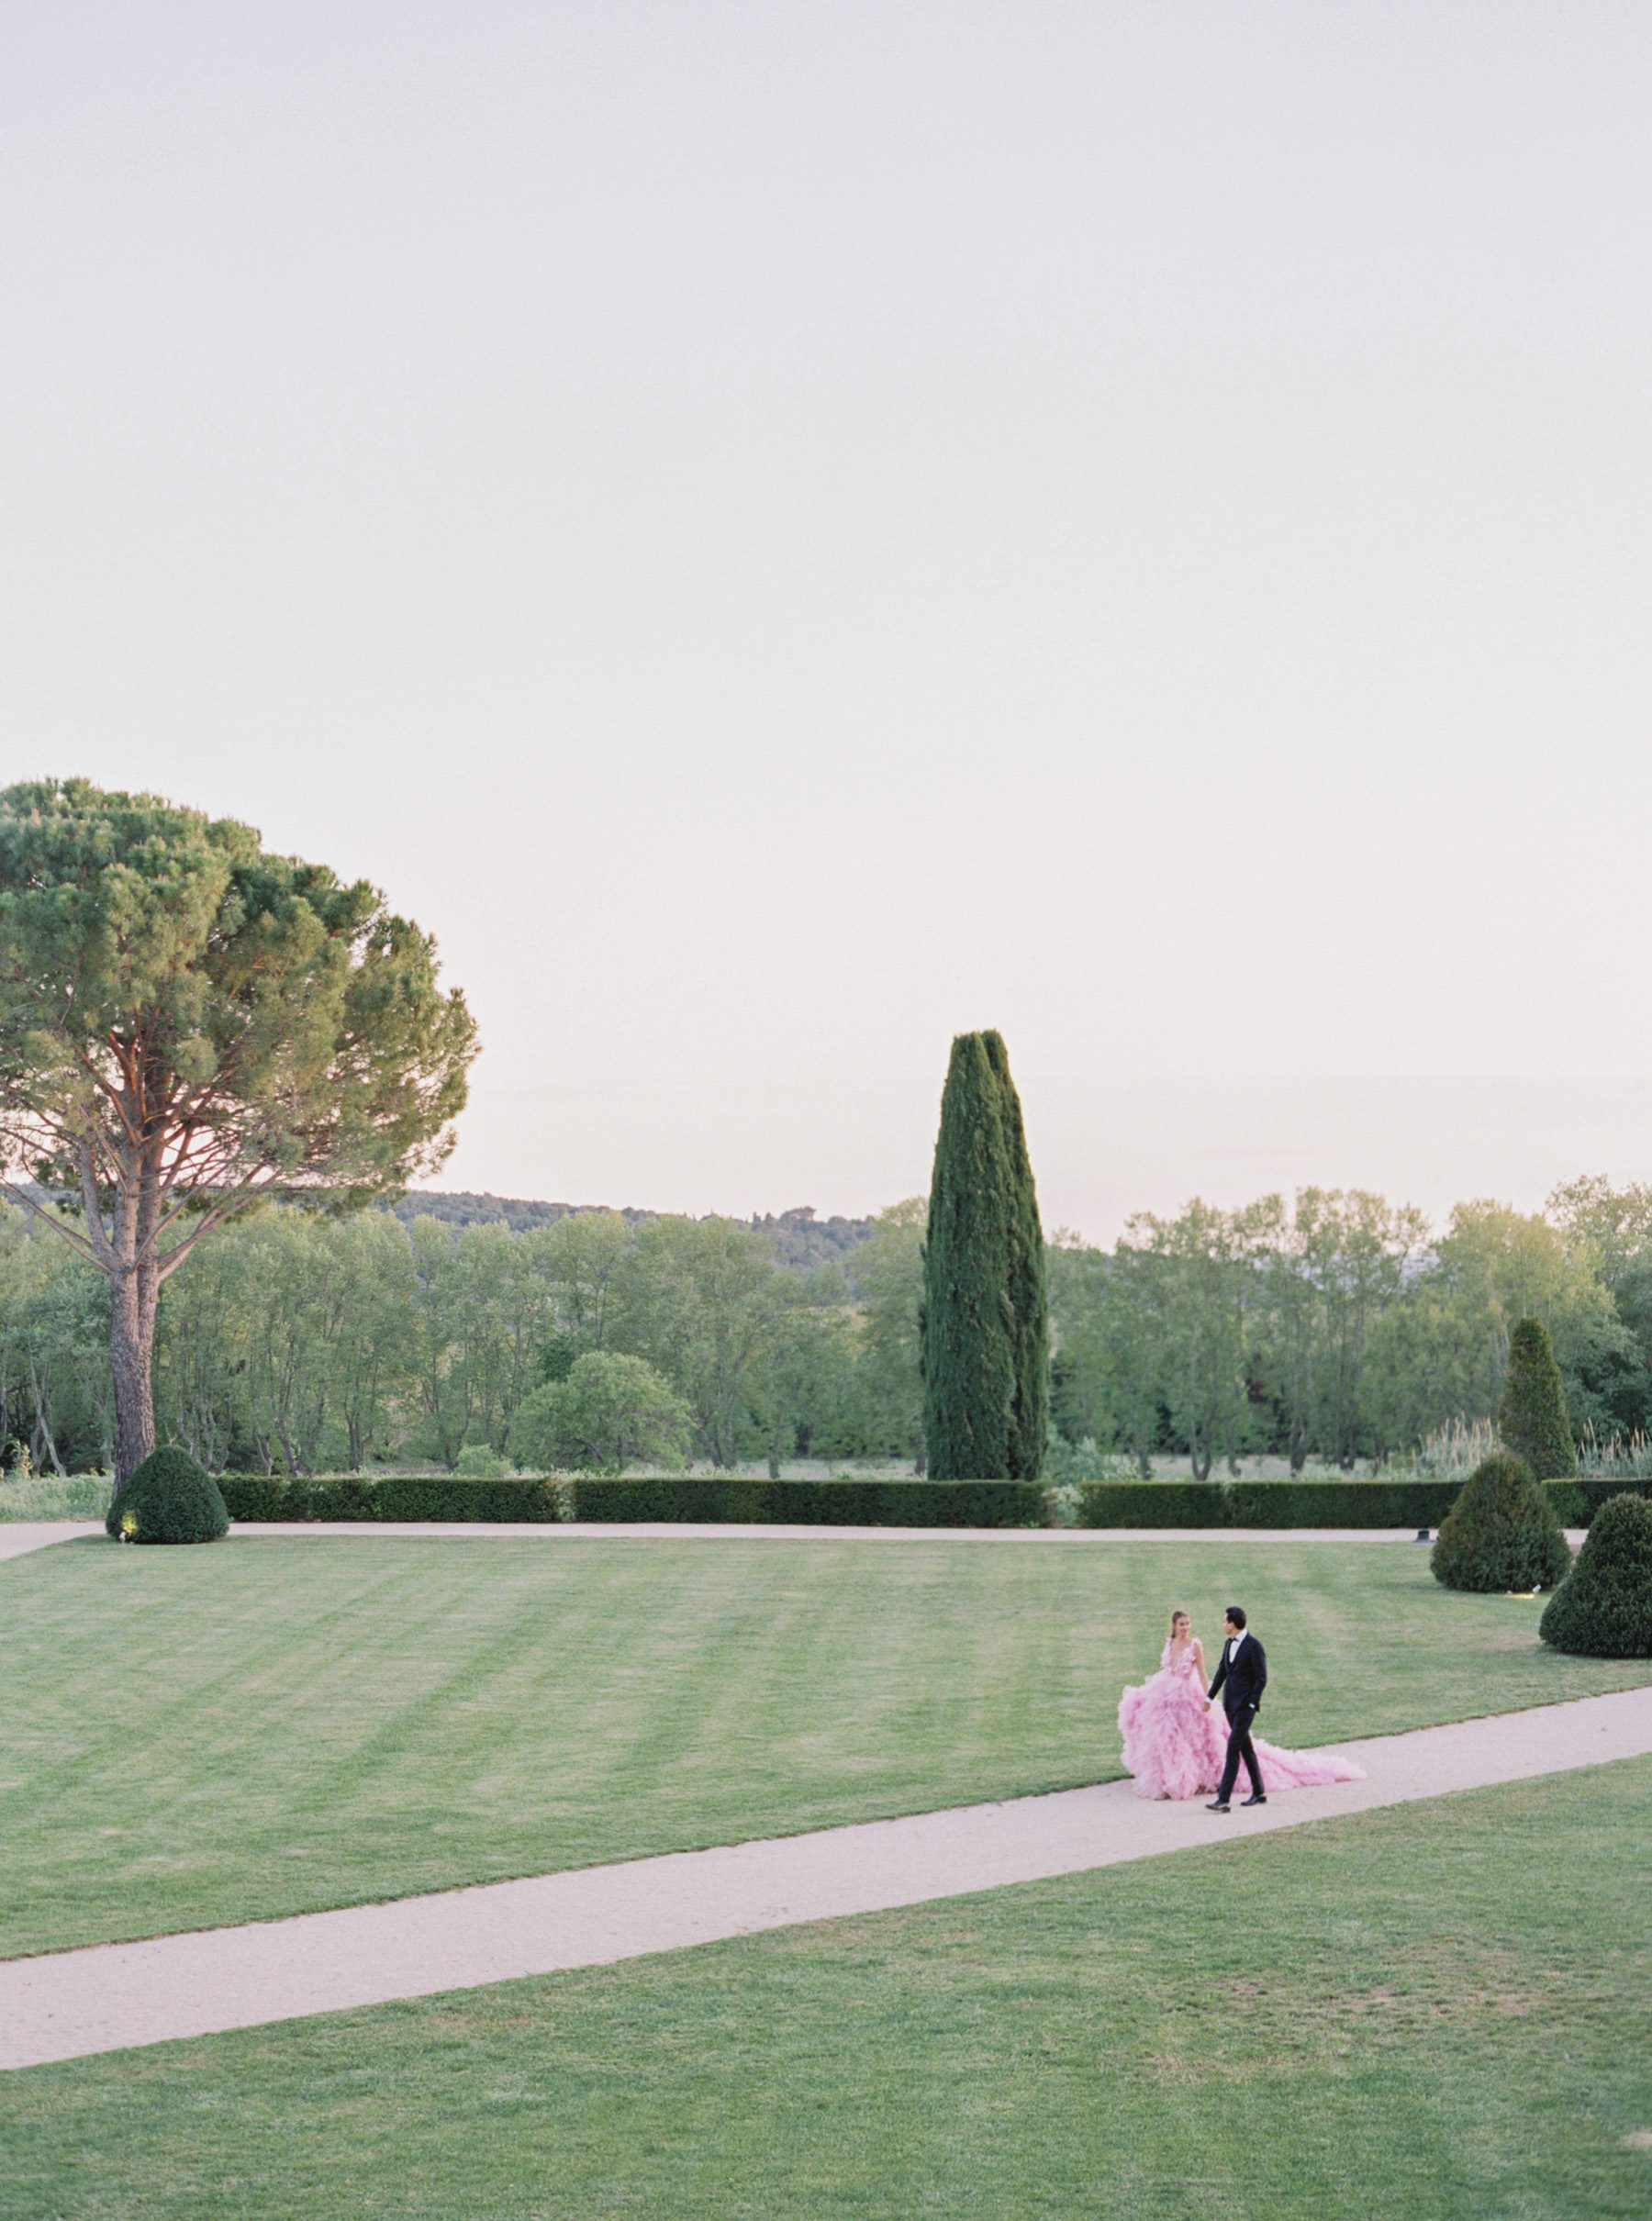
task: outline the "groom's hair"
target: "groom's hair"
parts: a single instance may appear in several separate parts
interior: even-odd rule
[[[1247,1621],[1246,1613],[1242,1606],[1231,1605],[1225,1609],[1225,1619],[1242,1631],[1246,1627]]]

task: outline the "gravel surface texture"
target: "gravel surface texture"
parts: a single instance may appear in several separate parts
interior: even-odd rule
[[[1276,1797],[1261,1807],[1216,1816],[1202,1803],[1144,1802],[1124,1782],[441,1892],[393,1903],[0,1962],[0,2070],[31,2065],[620,1960],[803,1923],[876,1912],[1122,1863],[1347,1814],[1652,1754],[1652,1688],[1338,1746],[1367,1770],[1365,1780]]]

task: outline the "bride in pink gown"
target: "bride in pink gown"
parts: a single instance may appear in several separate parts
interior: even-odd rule
[[[1119,1724],[1123,1739],[1123,1763],[1133,1778],[1133,1792],[1144,1798],[1186,1800],[1213,1792],[1220,1784],[1227,1740],[1222,1714],[1206,1706],[1208,1683],[1201,1644],[1193,1636],[1187,1612],[1175,1611],[1159,1670],[1142,1685],[1126,1687],[1120,1704]],[[1281,1749],[1257,1736],[1253,1738],[1267,1792],[1364,1779],[1363,1770],[1349,1761],[1308,1756]]]

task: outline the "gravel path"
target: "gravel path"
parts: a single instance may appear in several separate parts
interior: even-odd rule
[[[324,1541],[358,1537],[384,1539],[697,1540],[923,1542],[1092,1546],[1117,1542],[1220,1542],[1278,1544],[1283,1541],[1416,1543],[1412,1528],[976,1529],[721,1523],[648,1523],[273,1522],[234,1524],[232,1539],[297,1538]],[[100,1521],[67,1521],[0,1523],[0,1560],[56,1543],[101,1531]],[[1573,1549],[1581,1546],[1583,1529],[1567,1531]]]
[[[1415,1541],[1416,1529],[1106,1529],[907,1527],[687,1522],[515,1523],[304,1522],[236,1525],[234,1535],[243,1540],[268,1536],[324,1538],[340,1535],[431,1538],[506,1536],[581,1540],[641,1539],[924,1542],[1091,1546],[1114,1541],[1186,1542],[1190,1541]]]
[[[0,1522],[0,1561],[26,1555],[57,1543],[101,1531],[101,1522],[93,1520],[60,1520],[37,1522]]]
[[[11,2069],[619,1960],[807,1922],[875,1912],[1111,1865],[1343,1814],[1652,1753],[1652,1688],[1337,1747],[1367,1769],[1365,1781],[1298,1791],[1223,1818],[1193,1804],[1145,1803],[1119,1783],[461,1890],[242,1926],[0,1962],[0,2069]]]

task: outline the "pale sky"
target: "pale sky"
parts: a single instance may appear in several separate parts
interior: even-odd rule
[[[1129,1211],[1309,1182],[1377,1187],[1437,1211],[1470,1193],[1531,1204],[1579,1170],[1651,1179],[1652,9],[1625,5],[912,4],[592,5],[7,2],[0,7],[0,777],[79,773],[251,820],[273,844],[370,876],[435,935],[486,1044],[445,1186],[694,1211],[865,1211],[924,1188],[951,1034],[999,1025],[1021,1084],[1046,1220],[1110,1238]]]

